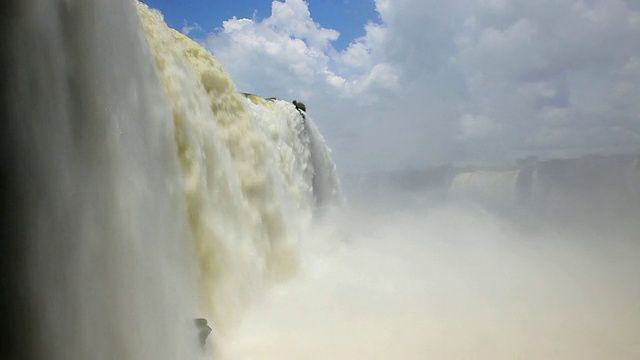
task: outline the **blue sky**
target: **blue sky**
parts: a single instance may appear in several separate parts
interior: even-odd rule
[[[185,24],[190,25],[199,24],[205,33],[212,32],[221,27],[223,22],[233,17],[250,19],[255,16],[258,21],[271,15],[272,0],[141,0],[146,4],[161,11],[170,27],[181,30]],[[344,50],[354,39],[365,35],[364,27],[369,21],[378,22],[380,18],[375,10],[374,0],[308,0],[309,9],[314,20],[324,27],[336,30],[340,33],[340,37],[332,45],[338,50]],[[204,34],[193,34],[201,37]]]
[[[186,32],[214,55],[241,91],[303,102],[325,137],[342,172],[375,169],[418,168],[446,163],[504,164],[533,154],[545,158],[577,157],[585,154],[632,153],[640,151],[640,47],[640,10],[637,0],[281,0],[270,1],[142,0],[163,12],[170,26]],[[195,24],[200,24],[202,31],[185,31]]]

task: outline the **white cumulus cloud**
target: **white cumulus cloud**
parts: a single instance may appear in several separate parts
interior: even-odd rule
[[[379,21],[365,25],[366,36],[353,40],[346,49],[338,51],[331,44],[340,34],[315,22],[304,0],[272,1],[272,15],[264,19],[230,19],[206,40],[206,45],[222,63],[241,89],[262,95],[304,100],[331,145],[340,166],[346,170],[419,166],[449,162],[501,162],[532,154],[543,156],[571,156],[595,152],[630,152],[640,150],[640,104],[637,100],[640,77],[640,6],[630,0],[479,0],[376,0]]]

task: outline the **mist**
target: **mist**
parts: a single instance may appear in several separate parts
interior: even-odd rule
[[[522,203],[497,205],[487,197],[462,196],[437,184],[416,189],[407,172],[385,177],[396,181],[380,182],[380,174],[348,179],[344,185],[351,200],[349,207],[325,215],[301,247],[304,267],[299,278],[275,288],[251,309],[240,326],[220,350],[223,359],[426,359],[636,359],[640,354],[637,338],[640,331],[640,245],[636,223],[637,209],[611,201],[607,203],[592,189],[585,189],[586,177],[579,178],[548,206],[528,206]],[[580,202],[570,200],[580,186],[592,196],[581,196]],[[591,175],[594,186],[602,188],[606,182]],[[574,172],[585,167],[572,161]],[[610,191],[610,200],[617,197]]]
[[[368,23],[367,35],[339,54],[329,44],[335,34],[315,25],[303,0],[276,1],[273,8],[296,10],[293,17],[226,21],[260,37],[241,37],[259,48],[244,47],[231,36],[210,37],[206,44],[219,46],[220,63],[198,43],[166,25],[161,13],[133,0],[58,1],[9,0],[0,16],[5,26],[0,38],[7,51],[0,55],[0,118],[0,198],[3,238],[0,244],[0,314],[2,359],[282,359],[640,359],[640,223],[640,164],[637,113],[638,47],[629,46],[640,32],[638,12],[624,1],[545,4],[512,8],[495,1],[469,12],[463,2],[432,8],[433,2],[377,0],[381,23]],[[262,57],[268,39],[299,45]],[[311,76],[290,71],[294,65],[323,70]],[[306,29],[311,33],[289,32],[269,22]],[[291,95],[308,103],[310,111],[284,99]],[[341,64],[346,72],[334,73],[327,64]],[[286,74],[268,71],[283,62]],[[564,34],[584,34],[570,42]],[[415,34],[429,34],[416,45]]]

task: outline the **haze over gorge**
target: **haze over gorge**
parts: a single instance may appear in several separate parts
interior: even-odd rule
[[[57,1],[6,0],[0,15],[1,68],[0,189],[3,237],[0,247],[1,324],[0,359],[229,359],[640,359],[640,154],[629,152],[539,158],[532,156],[501,166],[450,164],[430,167],[421,162],[387,171],[336,167],[330,147],[322,134],[324,118],[314,116],[314,102],[299,103],[241,92],[214,56],[200,44],[166,25],[160,12],[132,0]],[[197,325],[205,317],[212,332],[201,345]]]

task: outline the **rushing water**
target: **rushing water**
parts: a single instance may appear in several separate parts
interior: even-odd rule
[[[3,240],[0,244],[1,326],[0,358],[7,359],[374,359],[640,359],[640,283],[639,168],[637,157],[550,161],[517,170],[456,171],[448,167],[419,176],[398,175],[400,186],[368,186],[366,180],[356,185],[362,196],[344,208],[330,206],[345,203],[330,152],[312,118],[288,102],[239,93],[218,62],[198,44],[166,26],[160,13],[129,0],[6,0],[0,16],[2,97],[0,139],[0,188]],[[193,318],[206,317],[214,331],[202,350]],[[445,195],[432,200],[424,184],[440,188]]]
[[[3,304],[3,318],[9,329],[7,356],[61,359],[172,359],[197,357],[199,353],[194,317],[208,318],[217,337],[233,326],[252,299],[271,283],[292,276],[298,267],[297,243],[313,215],[315,203],[338,201],[341,197],[337,177],[326,146],[309,116],[302,116],[291,103],[273,101],[255,105],[236,90],[232,82],[212,56],[195,43],[165,25],[160,14],[132,1],[9,1],[2,44],[9,50],[3,56],[3,201],[9,238],[3,245],[3,285],[14,297]]]

